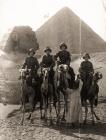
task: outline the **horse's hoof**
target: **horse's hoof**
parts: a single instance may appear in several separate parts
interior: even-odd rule
[[[82,126],[82,123],[79,123],[79,128],[82,128],[83,124]]]
[[[19,123],[21,124],[20,125],[22,126],[23,125],[23,121]]]
[[[43,120],[46,119],[45,115],[41,116],[42,121]]]
[[[34,120],[32,119],[30,120],[31,124],[34,124]]]
[[[84,119],[83,125],[86,125],[87,121],[85,120]]]
[[[53,121],[51,119],[50,121],[50,126],[54,125],[53,124]]]
[[[45,118],[42,116],[39,118],[42,120]]]
[[[31,117],[29,116],[25,119],[30,120]]]
[[[63,118],[60,120],[66,122],[65,118]]]
[[[44,118],[45,123],[47,123],[47,118]]]
[[[58,119],[56,122],[57,127],[58,126],[60,125],[60,121]]]
[[[100,118],[96,116],[96,118],[99,122]]]
[[[95,121],[92,121],[92,125],[94,126],[95,125]]]
[[[72,129],[76,128],[75,127],[75,124],[74,123],[70,124],[72,125]]]

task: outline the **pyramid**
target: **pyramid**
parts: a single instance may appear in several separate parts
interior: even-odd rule
[[[53,50],[53,52],[55,52],[59,49],[59,45],[61,42],[65,42],[68,46],[69,51],[72,53],[79,53],[90,52],[88,53],[95,52],[99,52],[106,51],[106,46],[104,40],[98,35],[83,21],[72,11],[69,8],[65,7],[58,12],[52,17],[42,26],[41,26],[36,32],[37,39],[39,43],[40,51],[42,52],[46,46],[50,46]]]

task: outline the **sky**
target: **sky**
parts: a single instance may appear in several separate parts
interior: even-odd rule
[[[58,11],[62,8],[67,6],[68,7],[72,10],[83,20],[102,38],[105,40],[106,40],[106,12],[104,9],[102,2],[102,0],[0,0],[0,39],[1,39],[3,35],[15,26],[27,25],[32,27],[34,31],[35,30],[36,30],[42,25]]]

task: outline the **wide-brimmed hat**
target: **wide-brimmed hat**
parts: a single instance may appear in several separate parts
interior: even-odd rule
[[[28,51],[28,56],[32,51],[34,55],[35,54],[35,50],[32,48],[31,47]]]
[[[87,58],[90,59],[90,56],[87,52],[83,57],[83,59]]]
[[[45,52],[49,51],[52,52],[51,48],[48,46],[47,46],[44,51]]]
[[[64,43],[61,43],[59,47],[60,47],[61,50],[64,45],[65,49],[67,49],[67,45],[63,42]]]

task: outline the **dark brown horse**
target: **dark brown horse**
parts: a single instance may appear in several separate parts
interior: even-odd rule
[[[89,101],[91,110],[92,118],[92,124],[96,123],[95,122],[94,119],[94,115],[96,119],[99,120],[99,119],[94,110],[94,106],[97,106],[98,102],[98,96],[99,90],[98,81],[102,78],[102,74],[98,72],[96,72],[93,76],[93,78],[91,82],[86,81],[88,82],[83,82],[82,88],[81,91],[81,100],[82,104],[85,108],[85,117],[84,124],[86,124],[88,111],[88,107],[87,100]]]
[[[23,124],[24,120],[25,113],[26,109],[26,103],[29,102],[30,106],[30,110],[28,119],[32,121],[30,122],[33,122],[32,114],[33,114],[35,107],[38,101],[40,102],[40,107],[41,117],[42,119],[42,105],[43,105],[41,96],[40,89],[41,87],[39,82],[41,81],[38,80],[34,82],[34,84],[32,81],[34,79],[30,78],[31,70],[29,69],[22,69],[20,70],[21,76],[20,74],[21,84],[21,97],[22,111],[22,115],[21,124]],[[36,82],[36,85],[35,83]],[[33,83],[33,86],[32,85]]]

